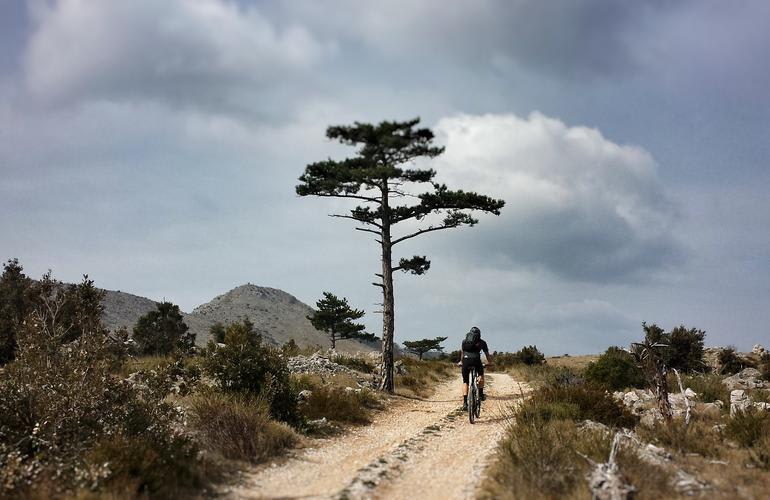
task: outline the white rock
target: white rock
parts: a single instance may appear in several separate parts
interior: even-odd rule
[[[640,397],[634,392],[629,392],[624,394],[623,399],[623,403],[627,406],[632,407],[641,401]]]
[[[766,352],[766,351],[765,347],[759,344],[755,345],[754,345],[752,349],[752,353],[753,353],[760,356]]]
[[[730,413],[731,417],[735,416],[737,412],[743,412],[751,405],[751,401],[744,390],[739,389],[731,391],[730,400],[731,404],[730,409]]]

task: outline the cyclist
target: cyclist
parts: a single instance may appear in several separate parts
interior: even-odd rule
[[[463,394],[463,410],[467,410],[467,398],[468,394],[470,369],[475,366],[478,377],[479,398],[483,401],[487,398],[484,393],[484,366],[481,361],[481,351],[483,351],[488,364],[492,362],[487,343],[481,339],[480,328],[473,326],[467,334],[461,345],[461,360],[458,364],[462,366]]]

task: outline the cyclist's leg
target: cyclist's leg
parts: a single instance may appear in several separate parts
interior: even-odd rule
[[[479,396],[481,400],[486,399],[484,393],[484,366],[479,358],[479,361],[477,367],[478,378],[477,383],[479,390]]]

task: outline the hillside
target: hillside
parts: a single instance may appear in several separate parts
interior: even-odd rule
[[[313,327],[307,317],[314,310],[283,290],[246,284],[235,288],[194,309],[190,314],[185,315],[185,321],[196,336],[197,344],[205,344],[209,339],[209,327],[217,322],[227,323],[243,318],[248,318],[263,335],[266,340],[275,345],[281,345],[292,338],[301,346],[315,346],[328,347],[329,341]],[[370,346],[354,341],[343,341],[337,343],[337,350],[347,351],[373,350]]]
[[[326,348],[330,344],[325,336],[318,332],[306,318],[313,310],[293,296],[279,289],[246,284],[235,288],[194,309],[191,313],[184,314],[184,320],[192,332],[196,333],[196,344],[205,345],[209,339],[209,327],[217,322],[228,323],[247,317],[263,335],[266,341],[274,345],[281,345],[293,338],[298,345],[305,347],[320,346]],[[104,303],[105,309],[103,318],[106,326],[112,330],[125,326],[131,329],[140,317],[155,308],[155,302],[146,298],[119,291],[106,291]],[[379,349],[379,346],[353,341],[339,341],[336,350],[347,352]]]
[[[147,298],[120,291],[115,291],[105,290],[105,297],[102,303],[104,310],[102,318],[104,325],[109,329],[113,331],[125,326],[130,331],[140,317],[156,308],[156,302]]]

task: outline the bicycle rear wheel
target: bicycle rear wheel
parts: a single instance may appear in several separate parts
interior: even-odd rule
[[[475,419],[476,415],[476,410],[475,412],[477,398],[476,389],[473,385],[469,391],[468,398],[468,408],[469,420],[471,424],[474,424]]]

